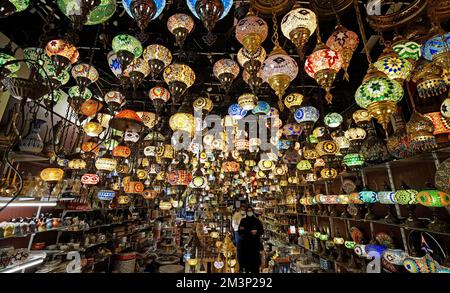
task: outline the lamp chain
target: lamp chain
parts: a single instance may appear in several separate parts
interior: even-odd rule
[[[274,32],[272,36],[272,41],[275,46],[276,47],[280,47],[278,37],[278,24],[277,22],[275,10],[272,11],[273,28]],[[272,6],[276,5],[275,4],[274,0],[272,0]]]

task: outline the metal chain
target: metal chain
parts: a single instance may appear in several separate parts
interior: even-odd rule
[[[273,26],[274,32],[272,36],[272,41],[275,46],[276,47],[280,47],[279,43],[278,28],[278,24],[277,22],[275,10],[273,10],[272,13]],[[275,6],[275,2],[276,1],[272,0],[272,6]]]

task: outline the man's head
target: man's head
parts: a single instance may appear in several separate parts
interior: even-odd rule
[[[240,209],[239,209],[241,214],[245,215],[246,211],[246,205],[245,204],[241,204]]]
[[[253,217],[254,215],[254,211],[252,207],[250,206],[249,205],[246,209],[246,213],[248,217]]]

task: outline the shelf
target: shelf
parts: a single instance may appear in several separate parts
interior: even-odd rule
[[[14,201],[8,204],[8,207],[53,207],[57,206],[58,202],[54,201],[43,201],[27,200],[24,200],[20,201]],[[0,207],[6,206],[8,202],[9,201],[0,201]]]
[[[9,156],[10,160],[17,162],[44,162],[48,161],[49,163],[49,158],[41,155],[39,155],[23,152],[17,151],[13,151],[9,153]]]
[[[34,235],[50,232],[61,231],[61,229],[57,228],[58,229],[53,229],[42,231],[38,231],[34,233],[29,233],[22,235],[12,235],[14,236],[0,238],[0,242],[2,240],[8,239],[21,238],[25,238],[29,236]]]
[[[18,272],[27,268],[28,268],[41,264],[44,260],[46,256],[46,253],[42,252],[38,252],[40,253],[31,253],[26,261],[16,265],[9,266],[3,269],[0,269],[0,273],[13,273]]]
[[[412,227],[408,227],[402,224],[397,224],[387,223],[382,220],[369,220],[363,219],[345,218],[332,216],[320,215],[316,215],[301,213],[298,214],[298,215],[314,217],[329,218],[345,221],[345,220],[357,222],[371,223],[385,225],[391,226],[399,228],[402,228],[406,230],[412,230],[426,232],[439,235],[450,237],[450,232],[441,232],[432,230],[425,228]]]
[[[141,219],[129,219],[131,220],[126,220],[119,222],[112,223],[99,225],[95,226],[92,226],[86,229],[74,230],[70,230],[66,228],[64,229],[60,229],[61,232],[84,232],[89,231],[95,229],[114,226],[116,225],[120,225],[132,222],[139,221],[144,221]]]
[[[97,208],[93,209],[77,210],[64,210],[65,214],[70,213],[83,213],[99,211],[110,211],[123,210],[127,210],[130,208],[128,207],[120,207],[122,208],[106,209]],[[134,207],[134,209],[146,209],[149,207],[140,206],[138,207]]]

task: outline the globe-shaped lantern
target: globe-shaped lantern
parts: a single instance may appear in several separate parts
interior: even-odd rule
[[[339,127],[342,124],[343,120],[343,116],[338,113],[337,113],[333,112],[335,113],[331,113],[327,114],[324,118],[324,121],[325,125],[331,128],[335,128]]]
[[[117,91],[111,91],[107,93],[106,92],[104,99],[104,100],[108,106],[112,111],[117,111],[123,104],[125,100],[125,97],[121,92]]]
[[[369,113],[386,129],[391,115],[396,109],[396,105],[403,97],[404,92],[401,84],[394,80],[389,79],[384,75],[378,75],[370,76],[369,74],[358,89],[355,95],[356,103],[361,107],[368,110]]]
[[[142,32],[148,26],[149,22],[159,17],[161,14],[166,4],[166,0],[122,0],[123,5],[128,15],[134,19],[137,23]]]
[[[187,113],[183,111],[183,112],[176,113],[170,117],[169,121],[169,125],[170,127],[174,132],[179,131],[184,131],[192,135],[194,132],[194,118],[192,114],[188,113]]]
[[[268,115],[268,112],[269,114],[271,108],[269,103],[268,103],[264,101],[259,101],[252,111],[253,114],[258,115]]]
[[[148,64],[144,59],[140,58],[135,58],[127,67],[124,72],[124,75],[129,78],[134,88],[136,88],[141,84],[145,77],[147,77],[150,73],[150,68]]]
[[[393,42],[392,47],[393,51],[397,54],[399,58],[407,60],[411,62],[415,62],[419,60],[419,59],[422,55],[421,49],[421,45],[415,42],[402,37],[396,37]]]
[[[261,69],[261,76],[264,82],[267,82],[274,91],[279,98],[281,100],[286,90],[290,84],[296,77],[298,73],[298,67],[296,61],[292,58],[280,47],[276,45],[273,50],[268,57],[264,62]]]
[[[120,63],[117,53],[113,51],[110,51],[107,56],[108,64],[110,69],[113,73],[119,80],[121,84],[121,85],[125,85],[128,83],[129,79],[128,77],[124,76],[124,73],[125,67],[122,67],[121,61]]]
[[[255,54],[268,35],[268,28],[267,24],[263,19],[259,17],[254,15],[254,13],[250,11],[247,16],[242,19],[238,22],[236,26],[235,33],[236,38],[244,47],[250,54]]]
[[[238,101],[239,107],[240,105],[243,110],[249,111],[254,109],[258,100],[257,96],[256,96],[253,94],[248,93],[241,95],[238,99]]]
[[[313,127],[320,117],[320,113],[319,112],[315,107],[310,106],[306,106],[304,107],[298,108],[294,114],[294,117],[297,122],[301,125],[306,134],[309,134]]]
[[[228,114],[234,119],[241,119],[245,117],[247,113],[247,111],[242,108],[239,104],[232,104],[228,109]]]
[[[169,86],[169,90],[173,98],[176,99],[180,98],[185,92],[186,90],[194,84],[196,77],[195,73],[188,65],[176,63],[166,67],[163,74],[164,80]]]
[[[239,75],[240,69],[238,64],[234,61],[230,59],[221,59],[214,64],[213,69],[214,76],[221,82],[223,88],[224,88],[225,92],[228,92],[234,79]]]
[[[175,36],[176,42],[179,47],[182,47],[189,33],[191,33],[194,28],[194,20],[187,14],[182,13],[178,13],[169,17],[168,21],[167,22],[167,27],[170,32]]]
[[[295,4],[292,10],[287,13],[283,18],[281,24],[281,29],[283,34],[287,39],[291,40],[298,50],[301,59],[303,55],[303,48],[312,34],[314,33],[317,28],[317,18],[316,14],[312,11],[308,9],[300,7],[300,4]]]
[[[166,88],[157,86],[158,87],[153,87],[149,92],[149,97],[153,104],[155,108],[157,113],[160,113],[162,108],[170,99],[170,93]]]
[[[254,53],[250,53],[247,49],[243,48],[242,48],[238,51],[237,58],[238,63],[243,67],[245,72],[252,76],[257,76],[261,67],[267,56],[266,52],[263,47],[259,47]]]
[[[68,17],[72,20],[77,28],[81,28],[82,25],[95,25],[103,23],[109,19],[115,14],[117,5],[116,0],[57,0],[56,2],[60,10]]]
[[[320,40],[314,51],[307,59],[305,63],[305,70],[309,76],[316,80],[319,85],[326,90],[326,101],[331,105],[333,97],[330,92],[333,83],[337,74],[341,68],[343,63],[339,53],[325,46]]]
[[[117,55],[118,60],[121,66],[122,70],[126,69],[131,62],[136,58],[139,58],[142,54],[143,50],[141,42],[133,36],[125,34],[121,34],[116,36],[112,41],[112,49]]]
[[[400,83],[409,78],[411,74],[413,69],[413,65],[407,59],[403,59],[398,56],[392,49],[388,44],[383,53],[379,58],[373,65],[381,72],[385,74],[389,78],[398,81]]]
[[[150,21],[156,18],[161,14],[166,2],[165,0],[122,0],[125,9],[130,16],[137,22],[139,28],[140,28],[143,32],[148,25]]]
[[[86,87],[93,83],[97,81],[99,77],[98,71],[96,70],[94,66],[85,63],[81,63],[73,67],[71,72],[79,87],[81,91],[84,91]]]
[[[135,111],[126,109],[121,111],[114,116],[110,121],[110,127],[117,130],[122,131],[130,130],[131,131],[139,131],[143,129],[144,124],[142,120],[137,114]]]
[[[47,54],[51,59],[56,70],[56,75],[59,75],[71,65],[77,62],[79,58],[79,52],[75,46],[62,39],[52,40],[47,43],[45,50]]]
[[[198,110],[205,114],[209,113],[213,108],[213,103],[211,99],[207,97],[198,97],[193,103],[194,110]]]
[[[364,128],[368,127],[372,118],[372,117],[368,111],[364,109],[358,109],[360,110],[356,110],[352,115],[352,117],[355,123],[360,127]]]
[[[170,65],[172,61],[172,55],[169,49],[161,45],[156,44],[152,44],[145,48],[143,55],[143,57],[148,63],[152,77],[153,79],[161,73],[163,69]]]
[[[342,67],[345,72],[345,76],[346,80],[350,80],[347,71],[349,65],[354,53],[358,46],[359,42],[358,35],[354,32],[349,30],[341,25],[337,25],[333,34],[329,38],[325,44],[332,50],[336,51],[340,56],[342,60]]]
[[[293,113],[295,114],[295,113],[300,107],[303,102],[304,97],[302,94],[298,93],[291,93],[285,97],[284,103],[287,108]]]
[[[363,156],[357,153],[351,153],[346,155],[345,155],[343,159],[343,163],[351,169],[354,170],[359,170],[363,165],[365,161]]]
[[[233,0],[186,0],[188,7],[195,17],[201,20],[208,32],[212,31],[217,21],[225,17],[229,13],[231,9],[233,4]]]
[[[30,3],[30,0],[20,0],[22,1],[14,0],[7,0],[2,2],[0,5],[0,18],[3,18],[19,12],[23,11],[27,9]]]
[[[445,69],[448,69],[448,56],[450,52],[449,50],[450,46],[450,33],[440,32],[425,42],[422,46],[422,55],[426,60],[431,61],[436,64]]]

